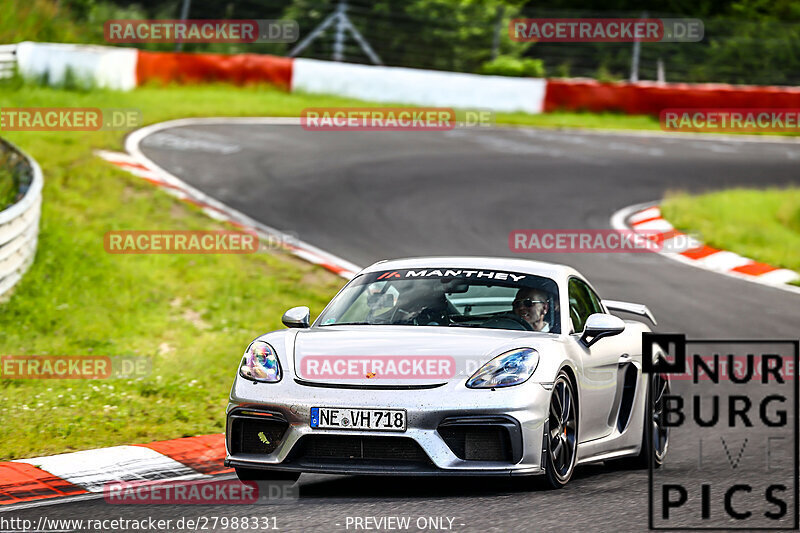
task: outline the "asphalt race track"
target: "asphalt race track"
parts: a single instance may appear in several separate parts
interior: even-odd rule
[[[160,166],[213,197],[269,225],[293,233],[305,241],[363,266],[380,259],[424,255],[465,255],[516,256],[508,247],[508,233],[515,229],[610,228],[609,218],[616,210],[632,204],[660,199],[667,190],[701,191],[740,186],[784,185],[800,181],[800,142],[753,142],[524,129],[461,129],[448,132],[309,132],[293,126],[218,125],[174,128],[155,133],[142,141],[141,150]],[[107,505],[100,499],[15,511],[14,516],[108,518],[121,517],[276,516],[280,531],[346,531],[347,516],[400,516],[453,518],[452,531],[641,531],[647,529],[648,473],[615,470],[602,464],[579,468],[566,490],[550,492],[503,480],[378,478],[303,475],[298,500],[280,505],[179,507]],[[529,258],[568,263],[586,275],[604,298],[647,303],[659,321],[658,331],[684,333],[691,339],[797,339],[800,322],[800,295],[696,269],[653,254],[540,254]],[[667,461],[694,479],[699,478],[692,445],[675,430]],[[721,469],[702,474],[711,482],[730,483],[732,472]],[[726,429],[709,428],[705,435],[713,440]],[[767,482],[774,474],[764,471],[756,481]]]

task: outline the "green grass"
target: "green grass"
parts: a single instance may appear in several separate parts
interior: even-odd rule
[[[518,126],[527,126],[549,128],[571,128],[617,130],[650,130],[661,131],[658,118],[645,115],[627,115],[612,113],[564,112],[554,112],[545,114],[533,115],[522,113],[498,113],[496,117],[497,123]]]
[[[0,153],[0,211],[1,211],[11,204],[14,200],[17,194],[17,187],[13,175],[8,168],[3,166],[3,158]]]
[[[737,189],[715,192],[694,196],[683,193],[669,193],[662,205],[663,216],[680,230],[698,233],[704,242],[713,247],[729,250],[758,261],[800,272],[800,187],[780,189],[774,188],[765,190]]]
[[[121,148],[124,132],[6,132],[2,134],[39,160],[45,177],[44,199],[37,259],[7,302],[0,304],[0,355],[130,355],[150,358],[153,370],[149,376],[127,380],[0,380],[0,460],[223,431],[224,409],[236,367],[247,342],[260,333],[280,327],[281,312],[293,305],[308,304],[316,315],[344,280],[285,254],[219,255],[110,255],[103,250],[103,235],[110,230],[137,229],[220,229],[225,228],[198,211],[94,156],[94,148]],[[197,115],[294,114],[311,101],[264,88],[197,87],[174,90],[147,88],[125,94],[113,92],[73,92],[27,86],[22,90],[0,89],[0,106],[57,106],[132,107],[142,109],[146,122]],[[313,103],[332,102],[322,97]]]

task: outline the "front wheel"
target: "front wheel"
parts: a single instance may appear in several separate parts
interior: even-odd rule
[[[256,469],[240,468],[235,468],[237,477],[241,481],[297,481],[300,476],[300,472],[277,471]]]
[[[578,436],[577,431],[577,398],[571,382],[567,374],[562,369],[555,382],[551,396],[547,431],[544,436],[545,441],[543,462],[545,466],[545,477],[548,487],[555,489],[559,489],[565,486],[570,479],[574,471],[576,461]]]

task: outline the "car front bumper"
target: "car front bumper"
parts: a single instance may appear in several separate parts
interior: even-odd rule
[[[364,388],[342,388],[306,384],[285,376],[281,382],[273,384],[257,383],[237,377],[231,393],[226,434],[226,465],[242,468],[339,474],[456,475],[529,475],[543,473],[541,462],[544,425],[548,415],[550,392],[548,384],[530,383],[499,389],[468,389],[462,380],[450,382],[434,388],[408,390]],[[304,437],[320,435],[358,437],[387,437],[412,439],[427,456],[425,461],[414,462],[342,458],[317,460],[296,456]],[[509,429],[511,452],[510,460],[496,461],[461,459],[448,445],[439,430],[440,424],[445,421],[468,424],[477,423],[504,425]],[[407,414],[407,428],[405,432],[329,429],[310,428],[310,411],[312,407],[403,409]],[[285,420],[288,427],[276,447],[268,453],[232,453],[232,422],[243,410],[268,414],[269,418]]]

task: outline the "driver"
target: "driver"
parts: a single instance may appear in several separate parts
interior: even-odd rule
[[[512,312],[520,318],[530,324],[534,331],[550,332],[550,324],[544,320],[549,308],[549,304],[547,296],[545,292],[539,289],[527,287],[519,289],[512,303]]]

